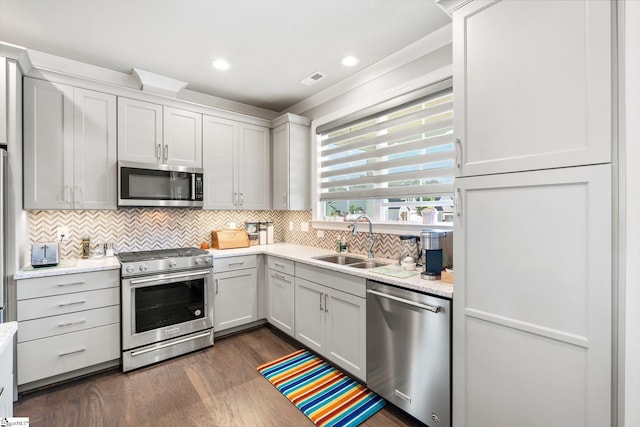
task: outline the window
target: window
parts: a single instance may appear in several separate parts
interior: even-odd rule
[[[325,219],[330,220],[352,219],[355,215],[365,212],[376,221],[383,222],[428,223],[448,223],[452,222],[454,158],[452,89],[449,81],[447,87],[429,95],[350,123],[320,130],[319,152],[320,161],[319,176],[319,195]]]

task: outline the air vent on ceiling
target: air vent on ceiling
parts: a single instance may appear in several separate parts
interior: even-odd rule
[[[327,76],[319,72],[314,72],[309,76],[299,82],[305,85],[310,86],[315,84],[326,77]]]

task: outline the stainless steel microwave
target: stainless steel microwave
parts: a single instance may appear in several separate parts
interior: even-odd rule
[[[120,161],[118,165],[118,205],[125,207],[203,207],[203,180],[204,170],[200,168],[140,163],[136,162]]]

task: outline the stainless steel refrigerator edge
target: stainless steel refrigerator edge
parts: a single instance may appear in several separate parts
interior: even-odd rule
[[[8,300],[7,295],[7,290],[6,247],[7,238],[6,237],[6,220],[7,216],[6,207],[6,162],[7,154],[4,149],[0,149],[0,323],[5,322],[5,312],[6,304]]]
[[[451,300],[411,291],[369,280],[367,284],[366,314],[367,318],[367,387],[395,405],[429,426],[451,427]]]

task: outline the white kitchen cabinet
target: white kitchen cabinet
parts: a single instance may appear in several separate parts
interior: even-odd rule
[[[5,57],[0,57],[0,145],[6,145],[8,142],[8,129],[7,125],[8,121],[7,116],[8,113],[7,108],[8,104],[7,91],[8,86],[7,77],[7,61]]]
[[[272,169],[273,173],[272,210],[311,210],[310,196],[310,120],[304,117],[288,114],[278,119],[274,120],[273,139],[272,147],[273,153]]]
[[[366,283],[364,279],[325,269],[296,263],[295,294],[295,338],[362,381],[366,381]]]
[[[611,162],[612,108],[612,1],[565,0],[561,1],[473,1],[455,11],[453,17],[453,59],[455,130],[457,141],[457,176],[469,176]]]
[[[214,259],[214,285],[215,289],[214,300],[214,329],[216,333],[231,328],[244,325],[257,320],[257,307],[258,303],[257,290],[258,286],[257,275],[257,261],[255,255],[248,256],[225,258],[220,260]]]
[[[17,341],[17,383],[23,391],[98,370],[119,363],[121,353],[120,338],[120,283],[119,270],[105,270],[96,272],[51,276],[18,280],[16,285],[18,330]]]
[[[13,350],[14,346],[13,334],[4,336],[4,341],[0,347],[0,419],[13,416],[14,386],[14,354]]]
[[[201,168],[202,166],[202,114],[164,106],[163,109],[163,126],[164,146],[162,150],[165,164]]]
[[[270,154],[269,129],[261,126],[253,125],[210,116],[204,116],[203,123],[203,162],[206,173],[204,209],[237,210],[270,210]]]
[[[202,164],[202,114],[152,103],[126,98],[118,97],[118,159],[127,161],[201,168]]]
[[[116,209],[117,203],[116,176],[117,172],[116,143],[116,96],[25,77],[24,88],[24,209]]]
[[[268,322],[290,336],[294,337],[294,286],[295,280],[294,275],[294,262],[276,257],[269,256],[267,262],[268,269],[267,282],[267,297],[268,303],[267,312]]]
[[[453,316],[453,416],[455,426],[462,427],[503,425],[552,426],[604,426],[610,424],[611,411],[612,327],[612,269],[611,164],[463,178],[456,180],[459,216],[455,216],[455,292]]]

